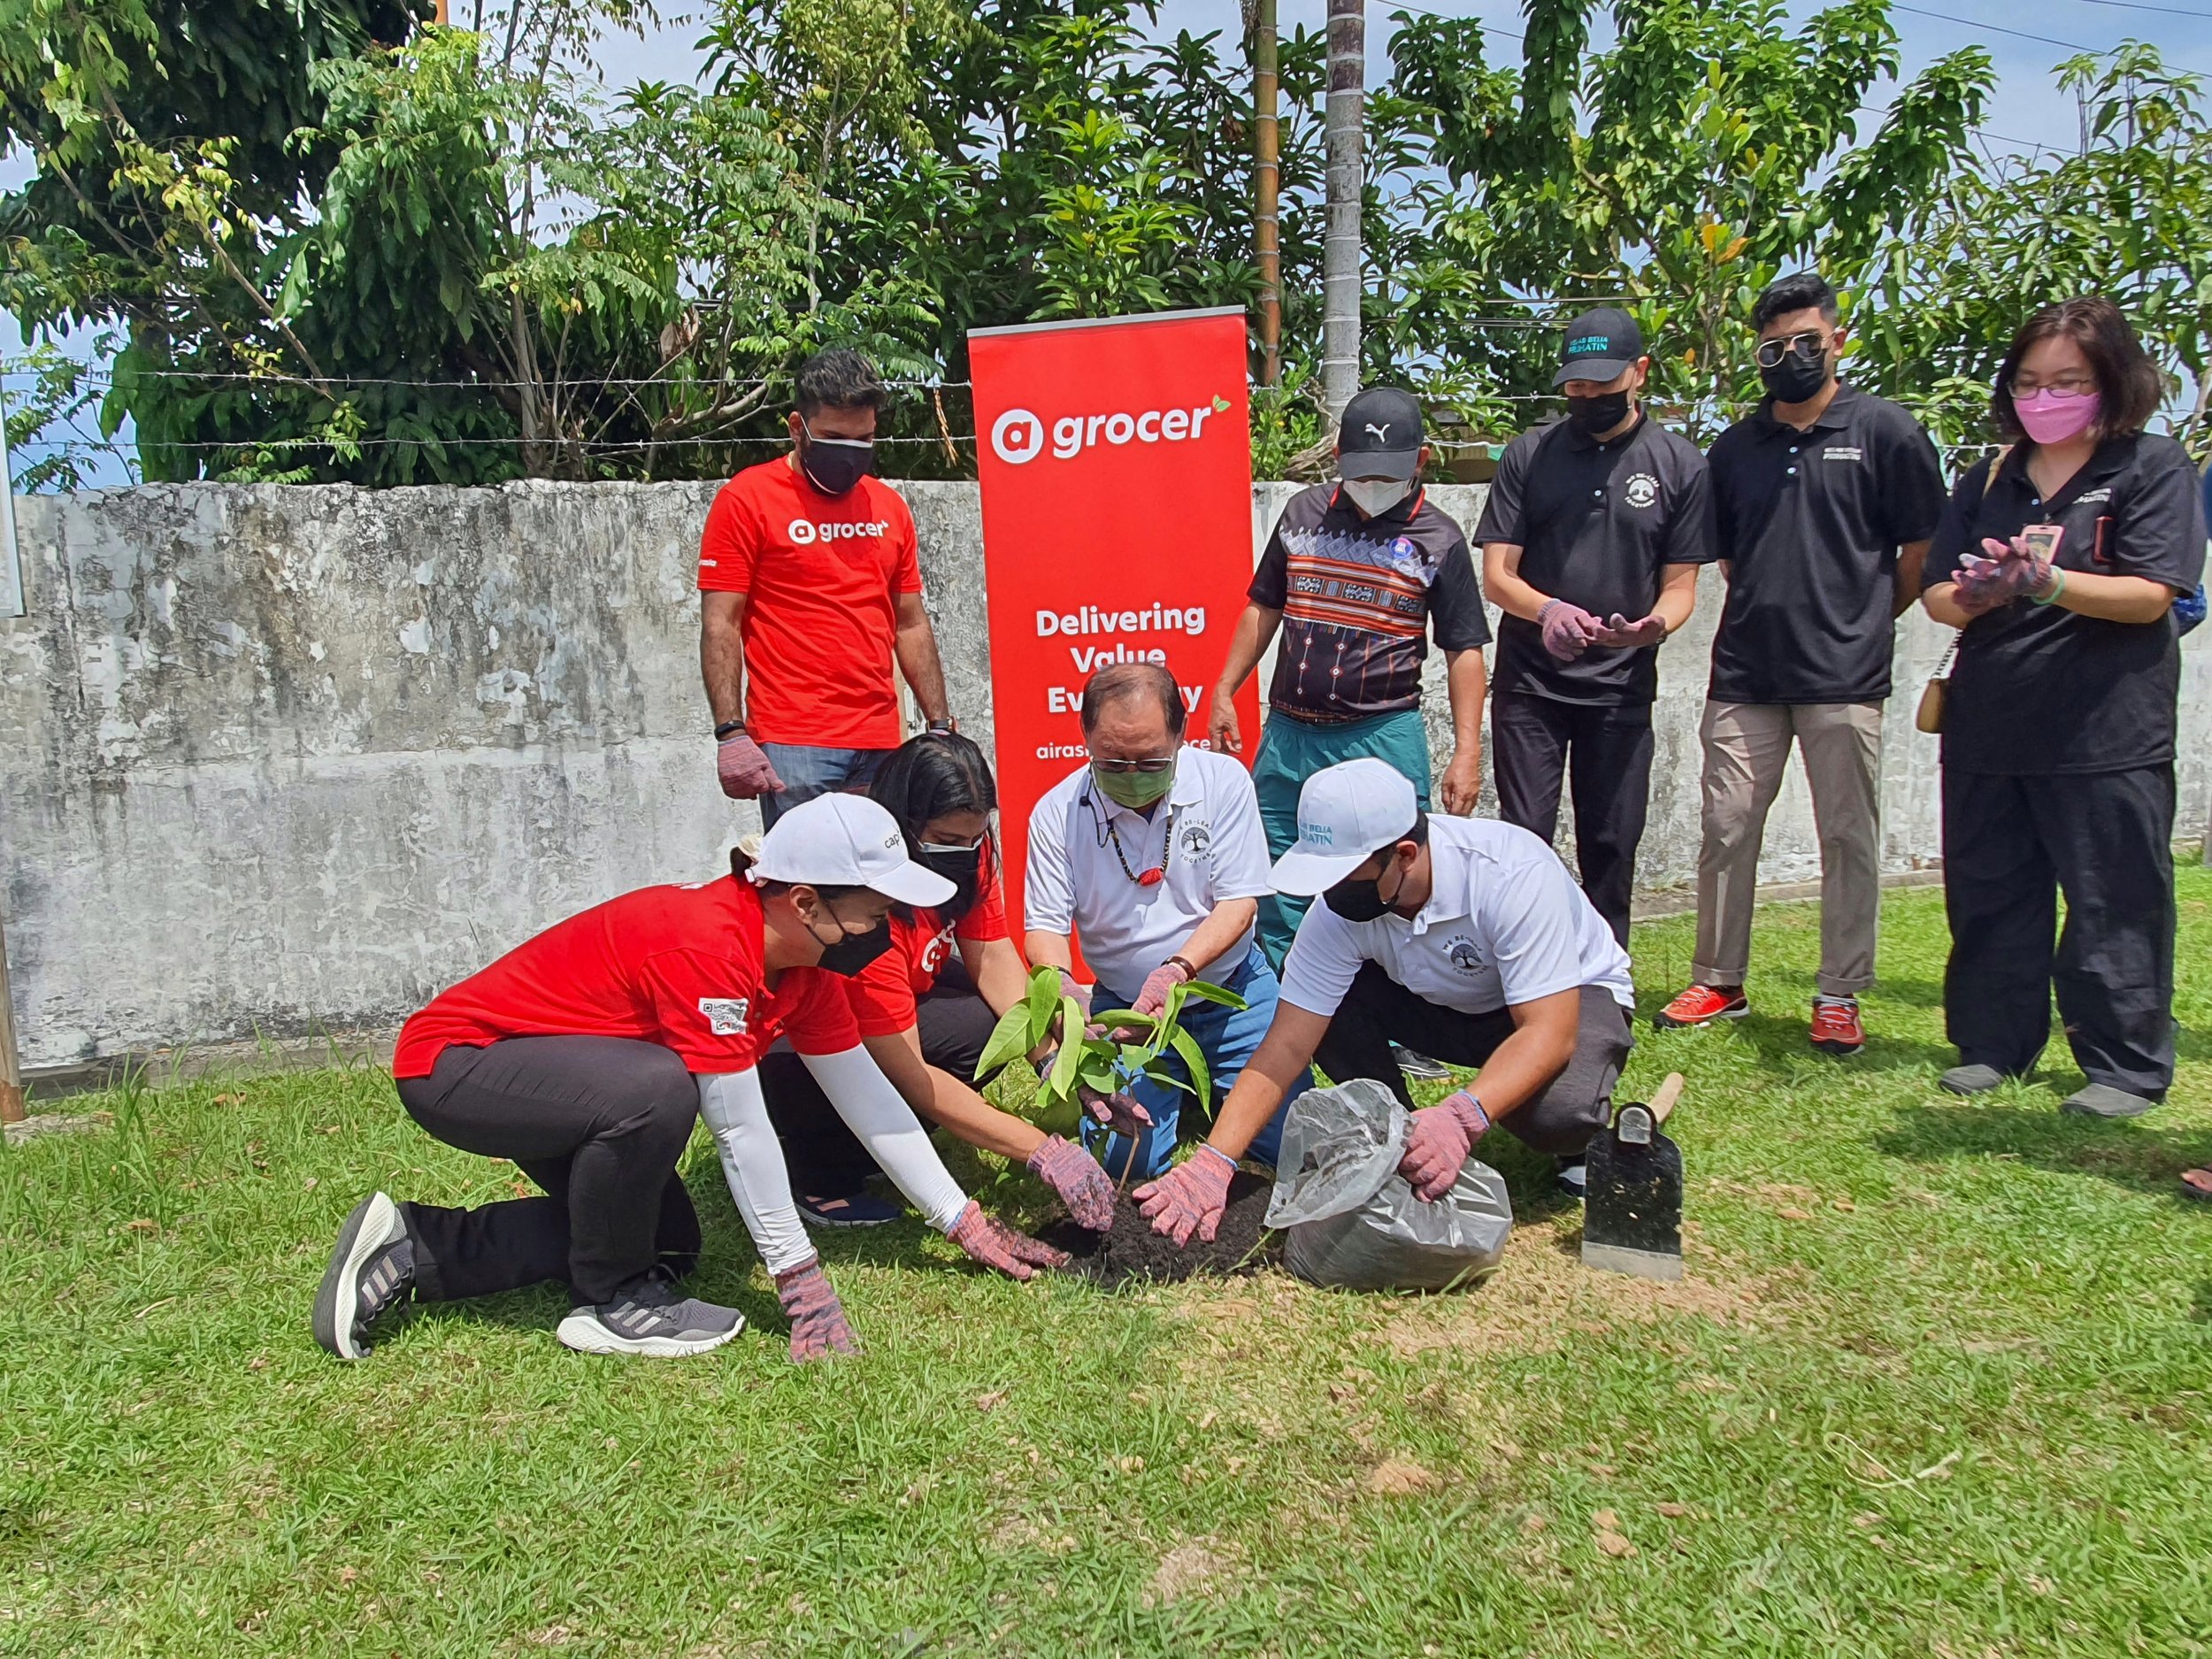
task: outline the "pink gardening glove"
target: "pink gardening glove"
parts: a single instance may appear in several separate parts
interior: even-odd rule
[[[1417,1199],[1433,1203],[1451,1190],[1475,1145],[1490,1126],[1490,1118],[1478,1100],[1463,1089],[1439,1104],[1410,1114],[1404,1153],[1397,1171],[1409,1182]]]
[[[1148,975],[1131,1009],[1136,1013],[1156,1016],[1164,1010],[1169,992],[1192,977],[1179,963],[1164,963]]]
[[[1599,644],[1613,649],[1639,649],[1655,647],[1663,642],[1668,634],[1665,619],[1655,612],[1632,622],[1620,613],[1613,613],[1607,620]]]
[[[780,1302],[791,1322],[790,1356],[795,1363],[806,1363],[837,1354],[858,1355],[862,1348],[817,1257],[796,1268],[772,1275]]]
[[[1037,1267],[1057,1268],[1067,1264],[1068,1255],[1021,1233],[985,1214],[972,1199],[946,1235],[973,1260],[1018,1280],[1029,1280]]]
[[[1605,626],[1589,612],[1562,599],[1553,598],[1541,608],[1538,619],[1545,649],[1554,658],[1564,662],[1577,659],[1593,644],[1599,641]]]
[[[1114,1189],[1095,1158],[1083,1148],[1056,1135],[1046,1138],[1026,1162],[1026,1166],[1057,1194],[1078,1225],[1094,1232],[1110,1232],[1114,1217]]]
[[[743,800],[782,793],[785,786],[759,745],[741,729],[719,741],[718,747],[718,771],[722,791],[730,798]]]
[[[1237,1167],[1235,1162],[1210,1145],[1202,1144],[1193,1156],[1156,1179],[1136,1189],[1133,1195],[1156,1233],[1171,1238],[1179,1248],[1186,1247],[1194,1235],[1202,1243],[1214,1240],[1225,1210],[1229,1185]]]
[[[1108,1128],[1110,1133],[1133,1141],[1152,1125],[1153,1120],[1148,1110],[1125,1093],[1103,1094],[1085,1085],[1078,1084],[1077,1094],[1084,1110],[1097,1123]]]

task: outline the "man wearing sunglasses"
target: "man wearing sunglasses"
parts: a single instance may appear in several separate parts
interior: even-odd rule
[[[726,795],[760,800],[764,826],[800,802],[825,793],[864,787],[905,735],[893,666],[904,675],[932,731],[952,729],[941,664],[923,599],[913,518],[897,493],[872,475],[883,385],[859,354],[838,348],[816,354],[802,366],[788,425],[794,452],[741,472],[718,492],[703,535],[697,580],[703,600],[702,667],[718,744],[718,773]]]
[[[1270,890],[1266,845],[1252,780],[1231,757],[1185,743],[1186,704],[1172,675],[1157,664],[1128,662],[1097,670],[1083,687],[1080,719],[1090,761],[1041,797],[1030,818],[1024,897],[1026,954],[1030,963],[1071,971],[1073,933],[1098,979],[1092,1006],[1156,1014],[1177,985],[1198,979],[1238,995],[1241,1010],[1193,997],[1182,1005],[1179,1026],[1196,1039],[1209,1070],[1213,1098],[1196,1102],[1205,1115],[1235,1082],[1274,1015],[1279,981],[1254,938],[1258,896]],[[1176,1145],[1183,1091],[1140,1077],[1125,1091],[1150,1116],[1148,1128],[1132,1114],[1114,1115],[1115,1133],[1085,1118],[1084,1138],[1110,1174],[1160,1175]],[[1259,1162],[1273,1164],[1284,1120],[1280,1109],[1255,1127],[1249,1148]],[[1225,1194],[1233,1162],[1202,1153]],[[1285,1089],[1284,1104],[1310,1080],[1302,1075]]]
[[[1658,1026],[1694,1026],[1744,1016],[1752,917],[1764,824],[1794,743],[1801,752],[1818,829],[1822,860],[1821,962],[1809,1036],[1816,1048],[1839,1057],[1857,1053],[1865,1042],[1856,994],[1872,982],[1878,912],[1878,819],[1883,704],[1891,689],[1894,618],[1917,599],[1924,558],[1947,500],[1940,467],[1930,438],[1905,409],[1839,382],[1836,369],[1846,336],[1833,288],[1810,271],[1774,282],[1755,303],[1755,358],[1769,398],[1717,440],[1709,454],[1719,554],[1728,583],[1703,718],[1702,841],[1699,864],[1697,939],[1690,986],[1655,1018]]]

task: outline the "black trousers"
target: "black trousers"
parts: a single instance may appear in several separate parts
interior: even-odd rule
[[[763,1057],[758,1072],[769,1116],[781,1142],[794,1193],[813,1198],[844,1198],[860,1192],[867,1178],[879,1171],[874,1161],[837,1113],[796,1054],[785,1049]],[[935,987],[918,1001],[917,1031],[925,1062],[965,1081],[971,1079],[997,1019],[957,963],[948,963]]]
[[[1455,1065],[1480,1066],[1517,1028],[1508,1009],[1474,1016],[1431,1003],[1394,980],[1371,961],[1362,967],[1315,1055],[1315,1064],[1336,1083],[1363,1077],[1388,1085],[1409,1110],[1416,1102],[1389,1047],[1393,1041]],[[1633,1043],[1630,1014],[1601,987],[1584,987],[1576,1048],[1565,1067],[1541,1094],[1497,1119],[1497,1125],[1538,1151],[1577,1156],[1610,1119],[1612,1092]]]
[[[449,1146],[516,1163],[546,1194],[463,1210],[411,1203],[401,1206],[417,1251],[416,1294],[427,1302],[456,1300],[564,1279],[584,1303],[610,1302],[619,1287],[660,1263],[680,1279],[695,1266],[701,1246],[700,1222],[676,1168],[697,1112],[696,1087],[681,1059],[666,1048],[640,1041],[578,1036],[516,1038],[482,1048],[448,1047],[429,1077],[399,1080],[401,1102],[421,1127]]]
[[[1953,944],[1944,981],[1947,1030],[1964,1064],[1986,1064],[2005,1074],[2024,1074],[2033,1067],[2048,1041],[2052,990],[2075,1060],[2091,1082],[2161,1100],[2172,1079],[2176,1045],[2171,1011],[2176,917],[2170,843],[2176,802],[2174,769],[2169,764],[2085,775],[1996,777],[1945,769],[1942,781],[1946,903]],[[2063,929],[2057,927],[2056,897],[2062,891],[2068,905]]]
[[[1571,787],[1583,890],[1624,947],[1628,940],[1635,856],[1645,829],[1653,753],[1650,705],[1586,706],[1508,692],[1492,700],[1491,753],[1502,818],[1551,841],[1555,832],[1563,780]]]

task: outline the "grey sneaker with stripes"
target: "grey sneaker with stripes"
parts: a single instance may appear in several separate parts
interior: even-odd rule
[[[413,1244],[396,1202],[378,1191],[358,1203],[340,1230],[314,1306],[312,1325],[315,1340],[335,1357],[349,1362],[361,1359],[370,1349],[369,1333],[380,1318],[411,1297],[415,1272]]]
[[[710,1351],[733,1340],[743,1328],[743,1317],[738,1310],[696,1300],[677,1298],[662,1276],[650,1273],[629,1283],[610,1302],[575,1308],[558,1325],[556,1335],[564,1345],[581,1352],[675,1357]]]

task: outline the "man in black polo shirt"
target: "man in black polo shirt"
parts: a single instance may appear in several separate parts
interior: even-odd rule
[[[1340,482],[1305,489],[1286,505],[1262,556],[1213,700],[1209,737],[1214,749],[1243,752],[1233,698],[1280,628],[1269,711],[1253,773],[1271,856],[1279,857],[1297,838],[1296,805],[1303,781],[1325,767],[1366,756],[1381,759],[1414,781],[1423,810],[1429,807],[1430,748],[1419,706],[1425,635],[1432,630],[1445,659],[1455,747],[1438,791],[1446,813],[1471,814],[1479,795],[1480,730],[1489,629],[1471,555],[1460,526],[1428,501],[1418,480],[1429,459],[1418,401],[1397,388],[1371,388],[1353,397],[1342,414],[1336,449]],[[1263,949],[1279,972],[1306,903],[1270,895],[1261,901],[1258,932]]]
[[[1709,454],[1720,555],[1728,582],[1705,710],[1698,931],[1692,985],[1655,1018],[1658,1025],[1694,1025],[1743,1014],[1757,866],[1766,815],[1780,787],[1793,740],[1801,749],[1822,849],[1822,953],[1810,1033],[1815,1048],[1837,1056],[1856,1053],[1865,1041],[1855,995],[1872,981],[1878,911],[1879,762],[1883,703],[1890,692],[1894,619],[1918,596],[1923,561],[1946,500],[1936,449],[1914,418],[1901,407],[1839,383],[1836,368],[1843,337],[1834,290],[1815,272],[1779,280],[1756,301],[1757,361],[1770,398],[1719,437]]]
[[[1492,700],[1493,763],[1502,818],[1551,841],[1564,777],[1571,776],[1582,889],[1622,944],[1627,943],[1634,858],[1645,824],[1653,748],[1651,707],[1656,690],[1655,648],[1686,621],[1694,605],[1699,566],[1715,558],[1706,462],[1692,444],[1647,419],[1640,402],[1649,365],[1640,327],[1624,311],[1600,307],[1570,325],[1555,386],[1565,393],[1568,416],[1519,434],[1502,456],[1478,532],[1488,594],[1503,610]]]

